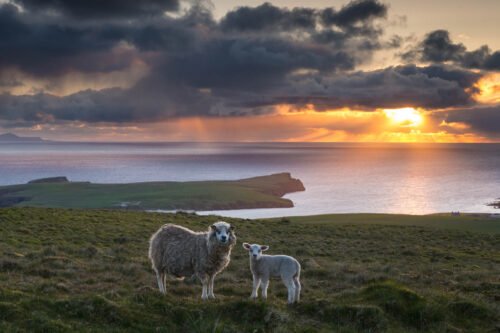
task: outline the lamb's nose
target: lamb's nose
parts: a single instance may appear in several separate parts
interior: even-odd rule
[[[226,238],[226,236],[222,236],[221,239],[222,241],[226,241],[227,236]]]
[[[253,257],[257,257],[257,254],[253,254]]]

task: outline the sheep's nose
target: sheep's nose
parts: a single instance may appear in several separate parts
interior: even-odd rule
[[[257,257],[257,254],[253,254],[253,257]]]
[[[221,236],[221,239],[222,241],[226,241],[227,237],[225,236]]]

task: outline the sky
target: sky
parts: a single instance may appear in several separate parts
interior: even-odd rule
[[[86,141],[221,141],[346,142],[500,142],[500,39],[498,35],[500,0],[444,0],[440,1],[378,0],[308,0],[241,1],[227,0],[146,0],[0,0],[0,131],[57,140]]]

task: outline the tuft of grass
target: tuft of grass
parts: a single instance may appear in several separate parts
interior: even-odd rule
[[[326,301],[320,301],[318,302],[311,302],[299,305],[299,311],[313,317],[319,318],[323,321],[331,323],[336,329],[352,329],[356,331],[367,332],[386,332],[388,325],[388,321],[382,309],[376,306],[370,305],[359,305],[333,304]]]
[[[429,329],[432,325],[444,320],[445,316],[443,309],[429,302],[423,297],[406,287],[390,281],[374,284],[367,287],[362,291],[361,296],[367,300],[376,304],[383,308],[387,313],[396,318],[406,325],[420,329]]]

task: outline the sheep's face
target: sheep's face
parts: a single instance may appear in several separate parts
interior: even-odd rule
[[[269,248],[269,246],[256,244],[243,243],[243,245],[244,249],[248,250],[250,258],[252,259],[259,260],[262,254],[262,252],[267,251]]]
[[[232,237],[233,237],[233,232],[232,227],[229,223],[221,221],[214,223],[211,227],[211,228],[216,238],[219,243],[226,244],[230,242]]]

